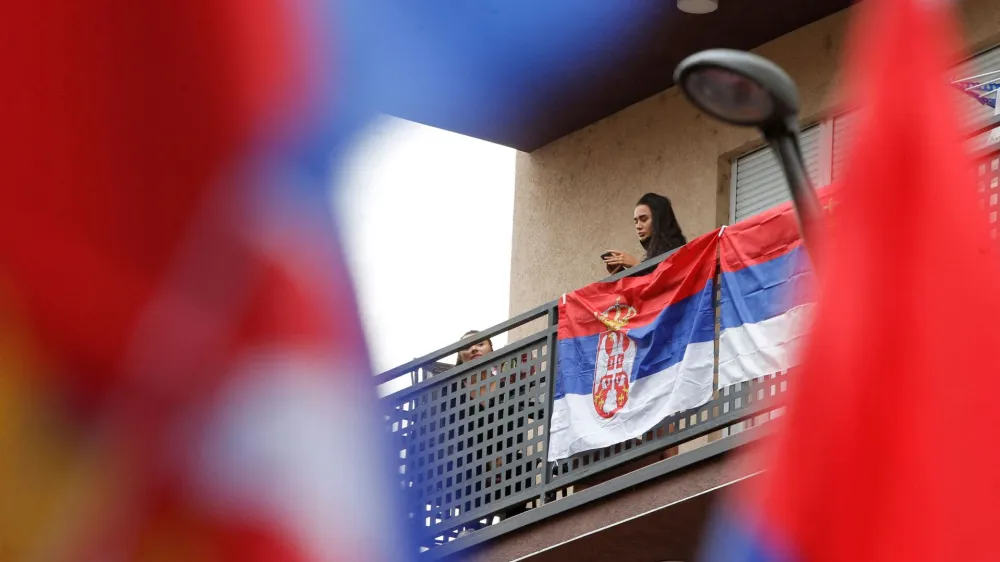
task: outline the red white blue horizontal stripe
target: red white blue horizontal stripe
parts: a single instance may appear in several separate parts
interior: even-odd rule
[[[594,284],[566,295],[559,305],[558,364],[548,457],[551,462],[587,450],[609,446],[641,435],[669,415],[704,404],[713,396],[714,336],[713,284],[719,237],[716,231],[688,243],[646,276]],[[613,413],[599,411],[595,399],[600,383],[603,363],[612,347],[606,340],[612,332],[626,336],[629,341],[624,365],[618,367],[628,378],[627,400]],[[616,331],[610,329],[595,316],[617,304],[633,309],[627,324]]]
[[[719,386],[724,387],[736,383],[787,370],[796,365],[799,345],[807,331],[812,301],[811,289],[813,278],[808,258],[802,246],[794,213],[790,206],[786,205],[778,209],[741,222],[726,228],[721,235],[720,260],[721,271],[720,292],[721,325],[719,355]]]

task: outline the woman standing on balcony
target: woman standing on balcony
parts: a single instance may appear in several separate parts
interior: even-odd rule
[[[504,388],[508,382],[513,385],[518,379],[517,373],[512,372],[517,366],[517,357],[511,357],[509,361],[504,361],[497,365],[485,365],[478,375],[473,372],[461,379],[460,384],[463,389],[470,387],[469,396],[470,401],[474,401],[478,396],[480,400],[478,407],[480,413],[487,409],[487,397],[493,395],[497,388]],[[488,339],[475,340],[479,330],[471,330],[462,335],[462,340],[469,340],[474,342],[457,352],[456,367],[494,352],[492,341]],[[523,512],[527,509],[525,504],[519,504],[496,512],[481,520],[470,522],[458,536],[463,536],[469,532],[476,530]],[[499,487],[503,482],[502,472],[503,456],[498,449],[498,457],[485,463],[485,470],[497,473],[493,477],[493,484]],[[518,447],[514,455],[519,462],[524,456]],[[535,406],[532,398],[529,402],[529,408]],[[535,375],[535,367],[532,365],[530,373]],[[521,371],[521,379],[525,379],[525,372]],[[519,407],[518,412],[524,409],[523,402]],[[534,422],[528,415],[528,425]],[[443,490],[439,482],[439,491]],[[489,379],[489,385],[485,384]]]
[[[647,193],[638,200],[634,210],[633,219],[639,241],[645,252],[642,262],[680,247],[686,243],[685,239],[668,198],[654,193]],[[610,251],[602,256],[608,272],[613,274],[638,264],[640,260],[627,253],[619,251]]]
[[[492,341],[488,338],[477,341],[458,351],[456,363],[456,367],[479,358],[494,351]],[[477,395],[477,383],[484,383],[488,378],[495,379],[499,373],[496,367],[489,367],[485,366],[479,374],[473,373],[461,380],[461,387],[466,388],[467,384],[473,388],[469,394],[469,399],[475,399]],[[471,330],[462,335],[462,340],[469,340],[478,334],[479,330]],[[490,394],[497,389],[497,380],[492,380],[489,387]],[[479,411],[485,410],[486,402],[480,402]],[[485,386],[478,393],[486,394]]]
[[[459,351],[457,357],[456,366],[472,360],[487,354],[493,352],[493,347],[491,339],[486,339],[478,341]],[[462,335],[462,340],[468,339],[480,332],[477,330],[471,330]]]

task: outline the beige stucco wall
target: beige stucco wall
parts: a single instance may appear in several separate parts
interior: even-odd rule
[[[528,154],[517,154],[510,296],[510,314],[517,314],[605,276],[599,255],[608,248],[643,255],[635,238],[631,217],[634,202],[647,190],[670,196],[685,234],[690,239],[727,222],[729,214],[729,159],[759,145],[753,130],[732,128],[712,121],[687,103],[676,88],[671,88]],[[755,50],[779,64],[792,76],[800,88],[803,122],[817,121],[833,105],[845,32],[852,8],[797,30]],[[977,50],[1000,42],[1000,0],[967,0],[963,5],[966,36],[971,49]]]

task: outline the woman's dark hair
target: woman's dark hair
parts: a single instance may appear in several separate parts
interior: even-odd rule
[[[479,330],[469,330],[460,339],[464,339],[479,333]],[[490,346],[491,352],[493,349],[493,345],[491,339],[484,339],[486,340],[472,341],[469,346],[470,347],[481,341],[486,341]],[[461,365],[463,362],[461,355],[461,350],[457,355],[456,366]]]
[[[645,259],[649,259],[680,247],[686,244],[686,239],[682,232],[673,210],[670,200],[666,197],[653,193],[646,193],[637,201],[636,206],[645,205],[650,208],[652,224],[650,237],[640,242],[646,251]]]

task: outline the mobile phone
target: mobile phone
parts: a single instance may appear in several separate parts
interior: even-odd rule
[[[613,252],[609,251],[604,253],[603,252],[600,257],[603,262],[606,258],[607,258],[613,255]]]

